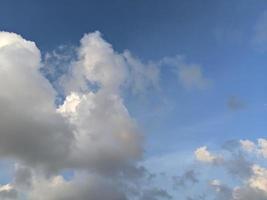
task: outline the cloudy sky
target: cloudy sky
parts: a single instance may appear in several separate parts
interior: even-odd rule
[[[45,0],[0,0],[0,200],[183,200],[267,200],[267,79],[267,0],[205,1],[181,0]]]

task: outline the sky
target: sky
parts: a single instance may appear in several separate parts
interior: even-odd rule
[[[267,67],[267,4],[265,0],[208,1],[176,0],[74,0],[22,0],[0,0],[0,200],[71,200],[75,199],[84,200],[177,200],[267,200],[267,147],[266,128],[267,108],[267,83],[266,79]]]

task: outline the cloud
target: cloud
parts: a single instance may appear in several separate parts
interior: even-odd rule
[[[239,153],[234,154],[231,156],[233,157],[228,160],[223,163],[225,164],[223,164],[227,171],[229,173],[233,176],[238,177],[236,178],[241,178],[241,179],[249,177],[251,174],[251,167],[252,163],[246,159],[245,155],[239,152]]]
[[[247,140],[240,140],[240,143],[243,150],[250,153],[256,153],[261,156],[265,158],[267,158],[267,140],[262,138],[260,138],[257,140],[257,144],[256,145],[253,141]]]
[[[221,158],[218,156],[212,154],[208,151],[207,146],[202,146],[195,150],[194,154],[195,154],[197,160],[198,160],[205,163],[205,162],[208,163],[214,163],[218,162]]]
[[[255,143],[249,140],[240,140],[240,142],[242,149],[248,152],[251,152],[255,150],[256,146],[257,145],[253,144]]]
[[[100,32],[97,31],[90,34],[85,34],[81,41],[81,45],[78,49],[78,59],[70,68],[70,73],[62,77],[61,84],[67,93],[74,90],[86,91],[88,87],[88,83],[92,86],[91,89],[94,87],[101,87],[106,90],[117,92],[124,87],[130,88],[134,94],[143,92],[151,87],[153,88],[158,86],[159,82],[159,69],[156,64],[151,63],[145,64],[131,54],[127,49],[123,53],[119,53],[114,50],[111,45],[102,38]],[[63,54],[63,56],[67,56]]]
[[[267,199],[267,169],[262,165],[266,162],[265,149],[266,143],[266,139],[261,138],[257,140],[257,144],[252,141],[248,140],[239,140],[237,144],[236,142],[227,143],[228,148],[224,147],[220,153],[223,162],[218,162],[214,165],[212,170],[215,170],[215,176],[219,177],[214,179],[214,175],[211,170],[211,168],[207,167],[208,173],[204,176],[206,179],[210,179],[209,184],[211,191],[209,189],[206,193],[207,197],[212,197],[212,190],[215,200],[243,200],[256,199],[263,200]],[[208,164],[212,163],[217,156],[212,154],[208,151],[206,146],[204,146],[199,148],[195,151],[195,155],[200,162]],[[198,184],[205,184],[205,180],[198,176]],[[202,171],[205,170],[205,165],[203,165],[201,171],[203,173],[206,173]],[[195,170],[200,170],[199,166],[195,166]],[[232,148],[232,145],[235,145],[235,148]],[[222,183],[225,182],[226,184]]]
[[[183,87],[187,89],[206,89],[210,84],[209,79],[205,78],[200,65],[186,63],[183,59],[175,58],[163,59],[159,62],[143,62],[126,50],[121,53],[115,51],[110,43],[104,40],[99,32],[90,33],[83,36],[78,47],[62,47],[45,55],[44,60],[41,59],[41,53],[34,42],[29,41],[14,33],[0,32],[0,124],[1,128],[0,137],[0,158],[12,160],[14,164],[14,173],[11,182],[1,186],[0,199],[16,199],[23,198],[36,200],[89,199],[93,200],[108,199],[120,200],[133,199],[172,199],[167,190],[152,184],[156,175],[151,173],[140,164],[143,158],[143,136],[140,132],[136,123],[128,111],[123,99],[125,90],[130,90],[133,95],[142,94],[151,89],[160,89],[160,71],[163,64],[173,67],[178,79]],[[212,154],[204,147],[196,152],[197,158],[205,162],[217,163],[219,157]],[[189,170],[180,177],[176,177],[176,183],[184,184],[199,182],[193,171]],[[65,170],[71,171],[74,175],[68,179],[62,175]]]
[[[180,176],[173,176],[174,186],[174,187],[178,187],[178,188],[182,186],[183,187],[187,185],[188,184],[193,184],[191,185],[198,183],[199,181],[195,171],[191,169],[192,170],[187,170]]]
[[[126,200],[126,196],[122,191],[118,191],[118,189],[115,184],[112,184],[107,180],[97,176],[89,176],[77,177],[73,180],[67,181],[61,176],[56,176],[49,179],[38,177],[34,178],[32,189],[29,195],[29,200],[45,200],[49,199],[54,200],[74,200],[72,199],[87,200],[89,199],[98,200],[108,199],[113,200]]]
[[[252,175],[249,180],[249,186],[253,188],[258,188],[256,189],[262,190],[266,192],[267,192],[267,169],[264,168],[257,165],[253,165],[252,168]]]
[[[120,54],[113,50],[112,46],[102,38],[99,32],[87,34],[81,39],[80,46],[74,49],[76,56],[72,57],[55,52],[46,55],[45,62],[41,60],[40,52],[34,42],[28,41],[14,33],[0,32],[0,124],[1,128],[0,139],[0,157],[14,161],[14,175],[9,184],[1,186],[0,195],[1,199],[11,198],[17,199],[22,196],[28,199],[40,200],[83,199],[100,200],[104,199],[125,200],[132,196],[139,198],[145,196],[151,199],[165,198],[170,199],[170,194],[160,188],[137,186],[145,181],[150,173],[139,164],[143,155],[143,138],[138,129],[136,122],[130,115],[124,103],[123,91],[126,87],[136,93],[141,93],[150,88],[156,88],[159,80],[159,70],[156,65],[143,63],[126,51]],[[53,74],[59,71],[53,69],[53,63],[57,69],[64,61],[68,66],[58,74]],[[73,172],[74,176],[68,179],[61,175],[66,169]],[[129,192],[138,187],[136,194]],[[58,97],[64,101],[57,101]],[[45,78],[45,74],[50,81]]]
[[[142,93],[147,90],[153,88],[159,88],[160,76],[160,67],[155,63],[151,62],[147,63],[143,63],[138,59],[133,56],[129,51],[125,51],[123,55],[128,65],[129,71],[128,83],[131,87],[132,90],[134,94]]]
[[[194,88],[200,89],[204,89],[208,87],[209,85],[209,81],[203,77],[201,69],[199,66],[191,66],[189,67],[184,67],[180,69],[178,73],[179,79],[185,88],[190,89],[196,87]]]
[[[258,139],[258,153],[260,154],[265,158],[267,158],[267,140],[262,138]]]
[[[190,63],[186,62],[184,57],[182,56],[177,56],[173,58],[171,57],[167,57],[163,58],[160,62],[161,65],[166,65],[174,67],[173,70],[177,75],[179,81],[184,88],[190,90],[194,89],[201,90],[207,89],[210,88],[211,84],[211,80],[205,77],[202,71],[202,67],[198,64]]]
[[[0,156],[16,159],[31,165],[40,166],[47,168],[55,169],[62,165],[60,158],[65,158],[70,150],[70,146],[73,140],[73,136],[72,131],[62,116],[57,113],[54,102],[55,92],[47,80],[40,74],[39,69],[41,63],[39,50],[33,42],[26,41],[20,36],[13,33],[0,32],[0,78],[1,82],[0,87],[0,124],[1,128],[0,139]]]
[[[232,189],[230,188],[226,185],[222,184],[219,180],[215,179],[215,180],[210,181],[210,183],[209,183],[211,187],[215,190],[215,199],[218,200],[232,200]]]
[[[81,45],[78,49],[78,59],[71,67],[67,78],[75,85],[82,82],[84,88],[78,87],[73,87],[63,104],[58,108],[58,112],[72,124],[76,128],[75,135],[76,145],[73,150],[71,156],[72,163],[70,163],[73,167],[88,168],[106,173],[112,174],[127,167],[133,161],[140,159],[142,155],[142,138],[138,131],[133,119],[132,119],[123,103],[121,96],[121,88],[125,82],[128,73],[126,64],[124,58],[113,50],[110,44],[103,40],[99,32],[95,32],[84,36],[81,40]],[[87,82],[98,85],[97,91],[85,86]]]
[[[236,200],[249,200],[254,199],[261,200],[265,200],[267,199],[267,195],[262,191],[245,186],[246,187],[236,187],[233,192],[233,199]]]
[[[14,184],[17,188],[26,189],[31,186],[32,180],[32,172],[30,168],[23,166],[16,164],[18,165],[15,165],[14,182]]]
[[[0,186],[0,196],[1,200],[12,200],[17,199],[18,195],[18,194],[16,190],[12,185],[8,184],[6,185],[4,185]]]
[[[206,195],[204,194],[200,195],[196,195],[192,197],[193,196],[190,196],[186,197],[186,200],[205,200],[206,199]]]
[[[231,96],[228,100],[227,102],[227,106],[230,110],[234,111],[243,110],[241,109],[245,108],[245,106],[244,102],[240,100],[240,99],[235,96]]]
[[[172,199],[172,196],[166,191],[162,189],[156,188],[151,188],[153,189],[145,190],[143,193],[140,199],[141,200],[161,200],[165,199],[168,200]]]
[[[233,199],[236,200],[247,200],[252,199],[263,200],[267,199],[266,180],[267,182],[266,172],[267,170],[266,169],[255,164],[250,168],[252,168],[252,172],[251,177],[247,180],[245,185],[243,186],[238,187],[234,188],[233,193]]]

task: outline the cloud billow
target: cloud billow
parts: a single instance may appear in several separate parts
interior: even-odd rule
[[[1,132],[0,137],[0,157],[12,159],[20,165],[24,165],[33,173],[17,173],[15,180],[9,187],[5,186],[0,195],[10,195],[16,199],[15,191],[22,188],[23,180],[32,175],[26,183],[31,186],[23,192],[33,199],[65,199],[62,192],[52,192],[50,197],[41,196],[47,187],[53,191],[58,189],[67,191],[69,187],[73,188],[73,196],[86,192],[88,196],[83,198],[101,199],[107,195],[116,199],[125,199],[123,194],[118,198],[115,185],[103,180],[97,182],[98,186],[94,186],[95,182],[91,179],[100,180],[108,173],[111,178],[113,173],[126,172],[126,168],[135,168],[135,163],[142,154],[142,140],[122,101],[118,88],[125,76],[115,78],[119,73],[123,74],[123,66],[117,67],[121,58],[115,54],[106,42],[96,33],[86,36],[81,41],[82,45],[79,50],[82,55],[75,65],[82,65],[80,68],[88,80],[99,83],[101,87],[99,91],[93,94],[89,89],[83,93],[79,91],[72,91],[61,106],[57,109],[55,103],[56,92],[47,80],[42,75],[39,70],[42,64],[39,50],[34,43],[26,40],[14,33],[0,32],[0,75],[1,81],[0,108],[1,112],[0,117]],[[107,194],[98,191],[98,194],[81,189],[81,181],[75,180],[68,181],[56,174],[65,168],[72,168],[73,170],[82,169],[89,172],[97,174],[93,176],[85,175],[93,187],[106,188]],[[90,54],[93,49],[98,63],[105,62],[103,66],[107,66],[98,73],[101,66],[95,72],[89,70],[96,65],[87,62],[86,55],[91,60]],[[74,105],[72,95],[76,95],[78,103]],[[113,73],[113,69],[117,69],[114,75],[108,73]],[[49,174],[49,179],[44,178]],[[96,47],[100,47],[99,52]],[[109,61],[112,65],[107,65]]]
[[[162,64],[175,67],[177,74],[177,78],[186,89],[194,88],[203,89],[209,85],[209,80],[205,78],[199,65],[190,65],[176,58],[165,58],[158,62],[144,63],[132,55],[130,51],[126,50],[122,53],[116,52],[109,43],[103,39],[99,31],[83,35],[79,47],[72,47],[64,46],[60,54],[55,51],[47,54],[42,61],[40,51],[35,44],[14,33],[0,32],[0,144],[0,159],[11,159],[14,163],[14,176],[10,183],[0,186],[2,198],[19,199],[23,196],[28,199],[41,200],[82,199],[100,200],[105,199],[115,200],[134,199],[171,199],[172,197],[165,189],[145,184],[150,179],[151,173],[140,165],[143,158],[144,146],[144,137],[140,132],[135,120],[131,117],[124,103],[123,90],[130,90],[133,95],[142,94],[151,88],[160,89],[160,76]],[[74,175],[69,179],[61,174],[66,170],[72,171]],[[63,68],[59,70],[61,64]]]

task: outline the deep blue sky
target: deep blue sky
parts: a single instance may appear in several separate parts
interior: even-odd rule
[[[261,13],[266,7],[266,2],[262,0],[254,1],[250,0],[240,1],[195,1],[187,0],[181,1],[170,0],[166,1],[160,0],[137,0],[133,1],[125,0],[60,0],[56,1],[50,0],[45,1],[31,0],[15,1],[17,0],[2,0],[0,3],[0,11],[1,15],[0,20],[1,29],[9,31],[19,32],[25,37],[36,41],[41,49],[52,49],[56,46],[63,43],[76,43],[84,33],[97,30],[101,31],[106,39],[114,45],[115,49],[120,50],[128,48],[139,56],[150,59],[180,53],[192,56],[198,60],[211,59],[210,52],[217,58],[223,53],[231,55],[231,49],[240,48],[236,45],[246,39],[247,35],[240,34],[245,38],[240,38],[241,41],[227,41],[227,47],[216,40],[214,36],[219,30],[232,31],[252,31],[250,29],[257,17],[256,13]]]

